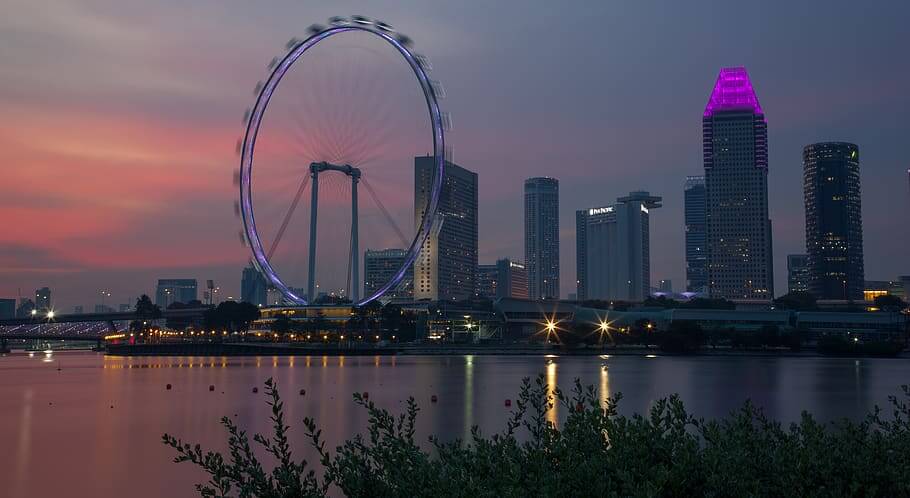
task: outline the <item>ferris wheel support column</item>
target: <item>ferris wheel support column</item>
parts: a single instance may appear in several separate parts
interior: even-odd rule
[[[352,269],[350,286],[352,303],[356,303],[360,300],[359,293],[359,255],[358,232],[358,194],[359,172],[356,174],[352,174],[352,220],[351,224],[352,228],[351,237],[351,260]]]
[[[319,169],[314,162],[310,167],[311,171],[311,208],[309,248],[308,267],[308,276],[307,299],[310,304],[314,303],[316,297],[315,293],[316,285],[315,275],[316,273],[316,249],[317,227],[318,191],[318,177]]]

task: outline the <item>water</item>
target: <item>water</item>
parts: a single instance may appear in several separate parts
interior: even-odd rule
[[[541,374],[567,388],[575,376],[609,394],[622,391],[621,413],[646,411],[654,400],[678,391],[692,412],[705,418],[725,415],[749,398],[775,418],[793,422],[805,408],[825,420],[842,417],[860,418],[876,404],[885,405],[888,394],[897,394],[899,384],[910,382],[910,362],[898,359],[865,360],[822,358],[712,357],[654,357],[632,356],[555,358],[549,366],[545,357],[452,356],[448,357],[114,358],[92,353],[16,354],[0,358],[0,466],[3,470],[0,495],[12,498],[46,496],[195,497],[193,485],[206,477],[188,464],[171,464],[173,452],[159,442],[164,431],[213,449],[224,449],[225,434],[217,422],[222,415],[234,416],[242,428],[265,433],[270,429],[262,382],[273,376],[282,388],[296,449],[304,450],[300,420],[307,415],[317,418],[331,447],[365,428],[365,413],[350,400],[354,391],[369,391],[371,401],[398,411],[408,396],[414,396],[422,408],[417,424],[421,439],[432,433],[448,439],[467,436],[471,425],[479,425],[487,434],[505,428],[505,398],[515,399],[521,378]],[[438,403],[429,402],[435,393]]]

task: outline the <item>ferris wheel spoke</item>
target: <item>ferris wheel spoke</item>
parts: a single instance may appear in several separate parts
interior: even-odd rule
[[[309,182],[309,176],[305,176],[301,182],[294,198],[281,224],[267,255],[267,260],[271,260],[281,240],[293,214]]]
[[[407,248],[409,244],[402,230],[398,226],[394,219],[381,201],[370,184],[365,177],[361,177],[361,182],[386,220],[399,238],[402,244],[403,248]]]

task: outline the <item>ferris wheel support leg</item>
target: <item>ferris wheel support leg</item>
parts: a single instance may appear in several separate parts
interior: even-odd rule
[[[358,229],[358,196],[357,194],[358,178],[352,176],[352,220],[351,224],[352,228],[351,237],[351,260],[352,269],[350,287],[351,295],[351,299],[353,303],[359,302],[359,252]]]
[[[316,272],[316,249],[317,227],[318,191],[318,170],[311,166],[311,173],[312,177],[311,184],[311,203],[310,234],[309,243],[307,300],[310,305],[314,303],[316,296],[315,292],[316,286],[316,282],[315,278]]]

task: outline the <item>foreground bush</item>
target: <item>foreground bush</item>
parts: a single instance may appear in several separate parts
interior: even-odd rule
[[[445,443],[430,437],[430,451],[421,449],[414,437],[418,408],[413,398],[408,400],[406,413],[395,416],[356,393],[353,400],[370,414],[367,434],[354,436],[333,452],[327,451],[314,419],[303,419],[306,436],[319,455],[318,467],[292,458],[279,390],[271,378],[266,384],[275,432],[270,438],[255,434],[253,442],[275,458],[277,465],[267,472],[255,453],[248,436],[227,417],[221,419],[229,434],[229,456],[207,451],[165,434],[162,441],[177,451],[175,462],[193,462],[210,474],[208,483],[196,485],[201,496],[278,497],[323,496],[329,493],[360,497],[465,496],[498,497],[556,496],[782,497],[910,496],[910,408],[905,399],[889,398],[893,412],[885,416],[877,407],[863,422],[818,423],[808,412],[788,428],[768,419],[749,402],[725,419],[710,422],[690,416],[677,396],[655,402],[647,415],[623,416],[617,414],[618,394],[602,405],[593,387],[583,388],[577,379],[571,394],[547,387],[542,375],[535,382],[525,379],[505,432],[485,438],[475,426],[471,440]],[[557,402],[569,413],[560,427],[549,423],[545,415]],[[905,397],[910,397],[909,386],[902,386]]]

